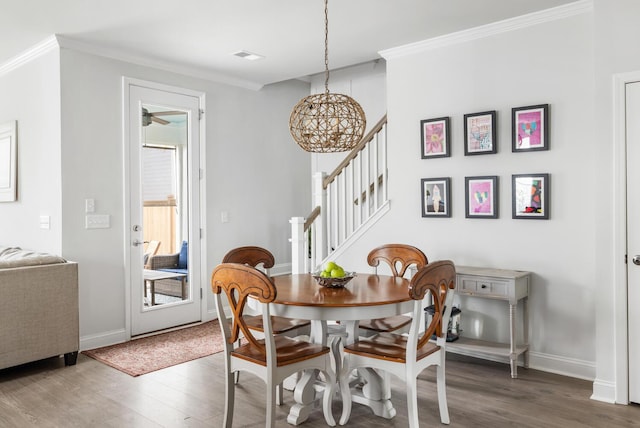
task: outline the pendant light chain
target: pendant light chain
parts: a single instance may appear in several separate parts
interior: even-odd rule
[[[329,92],[329,86],[328,88],[329,77],[328,44],[328,0],[324,0],[325,7],[324,11],[325,15],[325,41],[324,39],[325,47],[325,92],[328,96]]]
[[[318,153],[342,152],[352,150],[361,141],[366,125],[366,118],[364,112],[359,104],[348,95],[329,93],[328,35],[328,0],[324,0],[325,28],[325,50],[324,54],[325,66],[325,92],[307,96],[300,100],[293,108],[289,122],[290,133],[297,144],[306,151]]]

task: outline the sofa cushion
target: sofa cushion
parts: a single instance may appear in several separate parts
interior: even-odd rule
[[[27,266],[45,265],[49,264],[66,263],[65,259],[61,257],[46,253],[41,253],[22,249],[18,247],[6,247],[0,246],[0,268],[13,268]]]
[[[177,268],[182,269],[187,269],[188,257],[188,245],[187,241],[183,241],[181,249],[179,253]]]

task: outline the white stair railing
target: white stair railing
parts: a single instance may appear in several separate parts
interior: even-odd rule
[[[385,115],[347,156],[329,176],[321,172],[314,175],[314,210],[306,217],[295,217],[290,220],[292,231],[292,273],[300,273],[316,271],[328,257],[351,239],[384,207],[388,205],[387,184],[387,119]]]

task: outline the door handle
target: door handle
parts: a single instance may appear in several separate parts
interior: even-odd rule
[[[141,241],[137,239],[133,241],[133,245],[135,246],[139,246],[144,244],[144,241]]]
[[[635,255],[632,260],[635,265],[640,265],[640,255]]]

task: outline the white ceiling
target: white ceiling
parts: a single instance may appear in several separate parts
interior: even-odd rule
[[[200,76],[225,76],[259,86],[294,78],[303,78],[324,71],[324,4],[321,0],[150,0],[0,0],[3,6],[0,15],[0,65],[5,64],[19,54],[54,34],[60,35],[64,45],[80,47],[104,54],[158,65],[175,66],[196,72]],[[370,61],[379,57],[379,51],[573,2],[568,0],[329,0],[329,67],[334,69]],[[257,61],[246,61],[231,54],[243,49],[266,57]]]

